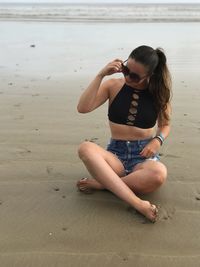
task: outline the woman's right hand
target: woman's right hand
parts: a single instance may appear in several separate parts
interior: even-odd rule
[[[99,73],[99,75],[103,77],[109,75],[111,75],[116,73],[121,72],[121,65],[123,62],[123,61],[119,59],[115,59],[115,60],[107,64]]]

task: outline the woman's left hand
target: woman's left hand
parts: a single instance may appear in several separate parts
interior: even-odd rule
[[[143,149],[140,153],[141,156],[147,158],[153,157],[159,150],[161,145],[159,140],[155,138],[151,140]]]

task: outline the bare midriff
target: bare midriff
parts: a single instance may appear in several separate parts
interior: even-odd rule
[[[110,129],[111,131],[111,135],[112,139],[125,140],[127,141],[142,140],[150,138],[154,137],[153,136],[155,131],[154,127],[152,128],[146,129],[142,129],[137,127],[125,125],[114,123],[110,121],[109,122]]]

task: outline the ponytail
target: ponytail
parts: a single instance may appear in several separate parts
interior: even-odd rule
[[[158,60],[157,66],[156,66],[150,79],[149,85],[149,89],[152,94],[153,94],[158,113],[161,120],[161,124],[164,124],[169,121],[169,115],[167,111],[167,104],[169,103],[171,95],[171,78],[166,62],[166,57],[162,49],[158,48],[155,50]]]
[[[134,49],[131,53],[129,57],[134,59],[138,62],[142,63],[146,67],[148,72],[150,76],[149,85],[149,90],[153,97],[158,114],[160,121],[159,119],[161,125],[167,124],[169,120],[168,104],[170,100],[171,94],[171,77],[167,66],[167,62],[165,54],[162,48],[153,49],[152,47],[143,45]]]

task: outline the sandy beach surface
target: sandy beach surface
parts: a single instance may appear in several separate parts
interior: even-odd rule
[[[72,23],[6,22],[0,21],[1,38],[0,43],[1,56],[0,69],[0,202],[0,267],[24,267],[109,266],[195,267],[200,265],[200,193],[199,166],[200,124],[199,111],[200,99],[199,78],[200,46],[199,23],[154,23],[120,24]],[[160,46],[165,48],[173,78],[173,113],[171,134],[160,151],[162,161],[168,166],[168,180],[157,192],[142,197],[160,206],[159,221],[154,224],[149,223],[125,203],[106,190],[89,195],[85,195],[77,191],[75,184],[78,179],[89,175],[77,155],[78,145],[85,140],[90,140],[105,147],[110,137],[107,120],[107,104],[90,114],[82,115],[77,113],[76,106],[80,94],[101,67],[114,58],[126,59],[131,50],[142,43],[156,47]]]

